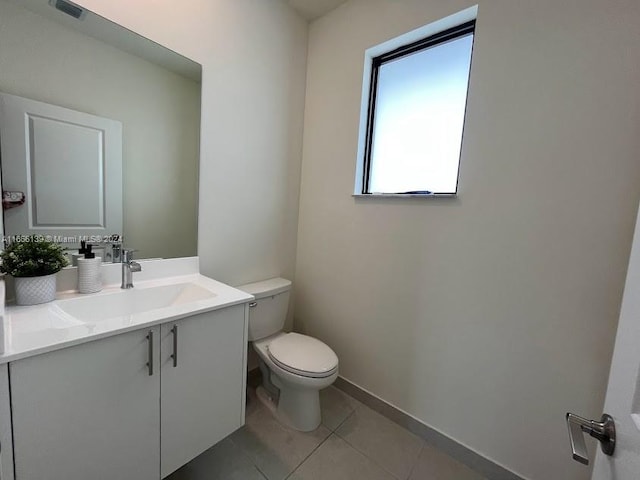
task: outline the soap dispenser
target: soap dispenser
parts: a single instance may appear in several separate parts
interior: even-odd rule
[[[92,252],[92,245],[87,245],[85,248],[84,258],[80,258],[77,260],[78,268],[78,291],[83,294],[94,293],[98,292],[102,290],[101,271],[101,267],[102,261],[101,257],[96,257],[95,253]]]
[[[87,251],[86,247],[86,243],[85,241],[81,241],[80,243],[80,247],[77,252],[73,253],[70,255],[71,259],[71,266],[77,266],[78,264],[78,259],[83,258]]]

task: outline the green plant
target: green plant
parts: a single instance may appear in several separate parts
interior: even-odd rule
[[[60,245],[37,236],[25,236],[19,241],[15,241],[8,245],[6,249],[0,254],[0,259],[3,263],[0,266],[1,271],[15,277],[32,277],[49,275],[57,272],[69,264],[65,254],[65,249]]]

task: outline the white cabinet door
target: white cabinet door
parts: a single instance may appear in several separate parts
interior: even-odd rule
[[[233,432],[244,423],[244,414],[246,375],[247,320],[244,304],[220,310],[201,314],[161,326],[161,477],[165,477]]]
[[[160,461],[160,441],[159,421],[160,415],[159,326],[112,337],[17,361],[10,365],[16,479],[22,480],[113,480],[117,479],[158,480]],[[152,355],[153,374],[149,371],[148,362]]]

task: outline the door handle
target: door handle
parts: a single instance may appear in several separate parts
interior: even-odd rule
[[[615,423],[612,417],[607,414],[603,414],[600,421],[589,420],[572,413],[567,413],[566,417],[573,459],[585,465],[589,464],[588,454],[583,433],[587,433],[600,442],[602,452],[607,455],[613,455],[615,448],[616,436]]]

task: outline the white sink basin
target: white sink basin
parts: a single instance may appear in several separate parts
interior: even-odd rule
[[[72,290],[58,292],[57,299],[49,303],[31,306],[7,305],[4,314],[5,351],[0,356],[0,366],[5,363],[111,336],[146,328],[150,328],[203,313],[243,304],[254,300],[249,294],[197,273],[198,265],[196,258],[145,261],[144,270],[136,279],[136,285],[133,289],[125,290],[120,289],[121,270],[118,264],[103,266],[104,291],[94,294],[82,295]],[[73,271],[61,273],[67,285],[73,280]]]
[[[211,291],[193,283],[182,283],[143,288],[135,288],[105,295],[94,295],[86,297],[58,301],[56,306],[67,314],[83,323],[87,323],[144,313],[160,309],[177,306],[214,298],[216,294]]]

